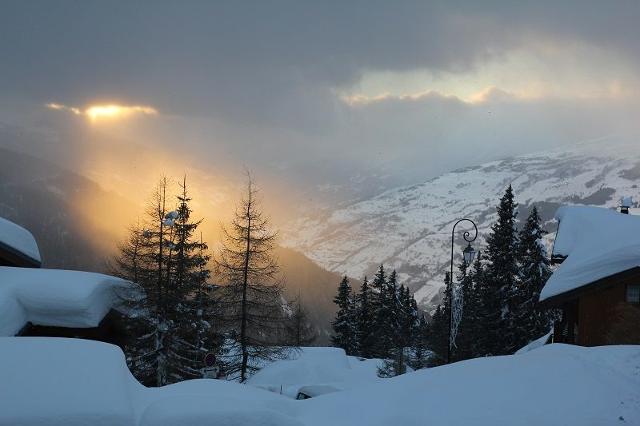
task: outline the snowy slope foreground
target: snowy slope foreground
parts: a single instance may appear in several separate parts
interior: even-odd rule
[[[522,156],[450,172],[420,184],[387,191],[375,197],[331,211],[304,218],[294,224],[284,243],[300,251],[328,270],[359,278],[366,274],[371,275],[380,263],[398,270],[400,278],[416,292],[416,298],[425,306],[438,301],[438,292],[442,287],[443,275],[449,264],[451,227],[458,218],[467,217],[475,220],[480,229],[480,243],[495,219],[495,207],[507,186],[512,183],[523,216],[528,214],[528,207],[535,202],[546,221],[550,220],[558,206],[565,204],[587,204],[611,207],[616,205],[621,196],[639,196],[640,168],[640,149],[636,146],[612,146],[605,142],[576,145],[570,148]],[[458,226],[459,231],[469,229]]]
[[[424,425],[436,426],[501,425],[517,426],[560,425],[640,425],[640,346],[615,346],[591,348],[553,344],[519,355],[481,358],[415,372],[367,386],[302,402],[301,418],[307,426],[342,425],[384,426],[389,425],[417,426]]]
[[[12,336],[19,332],[28,322],[37,325],[78,328],[96,327],[110,310],[118,306],[120,301],[119,292],[129,286],[128,282],[118,278],[102,274],[78,271],[8,267],[0,267],[0,336]]]
[[[300,426],[300,422],[285,415],[287,399],[274,393],[235,383],[215,380],[193,380],[159,388],[146,388],[136,381],[127,368],[123,352],[116,346],[100,342],[76,339],[30,337],[0,337],[0,376],[2,380],[0,388],[0,426],[99,426],[222,425]]]
[[[559,425],[640,425],[640,346],[610,346],[590,348],[556,344],[545,346],[520,355],[481,358],[406,374],[396,378],[364,383],[350,389],[299,401],[251,386],[216,380],[192,380],[160,388],[146,388],[136,382],[127,369],[122,351],[114,345],[77,339],[0,337],[0,378],[0,425],[25,426],[70,426],[83,425],[136,426],[141,425],[238,426],[242,425],[289,426],[365,425],[369,426],[468,425],[516,426]]]

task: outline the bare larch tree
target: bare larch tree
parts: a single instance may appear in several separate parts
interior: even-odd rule
[[[217,276],[221,279],[224,285],[220,290],[220,303],[230,345],[229,356],[225,368],[229,377],[237,376],[242,383],[265,361],[281,358],[287,351],[283,346],[285,315],[283,307],[285,303],[279,279],[279,268],[273,253],[276,234],[270,230],[268,221],[260,209],[255,184],[248,174],[246,193],[237,207],[231,225],[223,228],[223,239],[219,253],[214,259]]]

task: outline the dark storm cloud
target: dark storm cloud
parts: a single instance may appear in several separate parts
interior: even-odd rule
[[[398,72],[424,70],[450,78],[472,74],[486,64],[501,61],[513,52],[541,44],[560,51],[578,44],[606,51],[640,71],[640,2],[636,1],[503,1],[361,1],[130,1],[5,1],[0,4],[0,94],[0,107],[11,108],[13,99],[36,105],[52,102],[81,107],[89,103],[111,101],[156,107],[162,114],[139,138],[204,154],[223,151],[230,162],[274,170],[290,181],[306,184],[340,183],[354,186],[351,176],[390,175],[398,179],[416,179],[475,162],[624,131],[637,136],[633,111],[637,111],[638,100],[522,99],[497,91],[484,102],[474,104],[436,93],[415,98],[392,98],[359,106],[348,105],[340,98],[366,75],[382,71]],[[590,75],[592,69],[576,69],[577,74]],[[617,63],[595,65],[616,68]]]
[[[37,101],[54,100],[66,103],[85,103],[96,99],[129,100],[156,105],[164,111],[201,115],[220,114],[234,118],[259,117],[269,120],[296,122],[286,115],[297,111],[295,119],[313,124],[314,120],[304,115],[320,114],[320,120],[330,113],[335,100],[330,90],[352,84],[366,71],[425,69],[436,71],[465,71],[522,43],[526,37],[559,34],[625,49],[630,56],[638,54],[638,3],[632,2],[606,5],[602,2],[573,2],[564,4],[536,2],[531,6],[514,7],[512,2],[389,2],[383,1],[323,2],[169,2],[21,1],[3,3],[0,15],[0,89],[5,93],[17,93]]]

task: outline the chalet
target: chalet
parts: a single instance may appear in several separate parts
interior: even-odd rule
[[[41,259],[39,249],[35,239],[29,231],[6,219],[0,217],[0,266],[11,266],[18,267],[39,268],[41,265]]]
[[[640,343],[640,216],[624,214],[612,209],[586,206],[564,206],[555,213],[559,226],[552,253],[552,263],[560,264],[547,282],[540,295],[540,302],[546,306],[559,309],[562,318],[554,324],[553,341],[589,346]]]
[[[130,288],[128,282],[111,276],[89,272],[36,268],[21,268],[0,266],[0,336],[31,336],[74,337],[120,344],[124,343],[125,331],[123,324],[123,301]]]

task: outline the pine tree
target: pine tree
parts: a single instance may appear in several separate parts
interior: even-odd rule
[[[167,278],[166,269],[170,258],[166,249],[169,234],[165,216],[168,214],[167,205],[167,194],[168,180],[163,176],[158,183],[146,208],[146,216],[142,226],[131,228],[130,236],[120,247],[112,264],[113,274],[138,284],[134,294],[125,295],[131,318],[128,322],[129,339],[124,346],[127,362],[133,374],[143,383],[147,385],[161,386],[168,383],[167,362],[168,337],[171,331],[170,321],[167,316],[167,305],[166,300]]]
[[[552,313],[538,305],[539,295],[551,273],[545,247],[542,242],[543,233],[537,208],[534,206],[523,227],[519,234],[519,240],[517,252],[517,259],[519,272],[517,286],[513,302],[514,308],[514,318],[516,338],[514,348],[522,347],[531,341],[548,333],[552,322]]]
[[[372,303],[374,314],[374,327],[373,332],[375,337],[374,350],[374,357],[384,359],[388,358],[392,356],[394,334],[397,329],[397,286],[395,272],[390,277],[393,281],[387,280],[386,274],[383,265],[380,266],[371,284],[372,294]]]
[[[317,339],[317,333],[315,329],[311,324],[308,319],[306,311],[303,308],[299,297],[297,300],[291,303],[292,307],[292,312],[286,324],[287,344],[294,347],[309,346]]]
[[[429,349],[428,337],[429,329],[429,325],[425,316],[421,314],[418,314],[418,320],[413,332],[411,350],[411,356],[408,361],[408,365],[415,370],[421,369],[427,367],[431,358],[431,352]],[[416,303],[416,312],[418,311]]]
[[[479,290],[482,307],[482,328],[486,331],[482,341],[481,351],[483,355],[499,355],[511,353],[514,345],[513,316],[513,308],[510,304],[518,273],[516,258],[517,238],[515,220],[517,213],[512,189],[510,185],[501,199],[497,208],[498,220],[492,227],[488,237],[486,251],[487,263],[481,288]]]
[[[190,203],[185,176],[181,185],[181,193],[177,196],[178,206],[173,224],[173,240],[170,246],[172,253],[168,270],[170,270],[167,296],[170,301],[168,315],[174,327],[167,353],[167,362],[171,382],[202,377],[203,359],[208,352],[216,352],[221,340],[215,334],[211,323],[214,314],[213,303],[209,295],[207,281],[211,274],[206,265],[211,257],[205,253],[208,247],[202,240],[201,234],[198,239],[195,232],[202,221],[192,221]]]
[[[463,259],[459,267],[458,278],[462,294],[463,304],[462,315],[458,330],[456,341],[456,346],[452,356],[455,361],[473,358],[476,356],[476,341],[479,335],[485,332],[478,327],[480,311],[479,313],[479,306],[478,281],[481,277],[482,270],[481,253],[478,252],[473,265],[468,266]]]
[[[332,324],[333,332],[331,339],[333,345],[344,349],[348,355],[355,355],[358,349],[357,344],[357,326],[356,322],[357,318],[354,296],[348,279],[345,275],[339,284],[337,294],[333,301],[338,307],[335,319]]]
[[[410,327],[408,323],[409,307],[402,304],[409,303],[404,287],[398,288],[396,271],[395,270],[389,275],[383,292],[377,318],[377,331],[379,332],[378,343],[378,349],[379,357],[385,360],[383,366],[379,371],[379,375],[384,376],[392,376],[403,374],[406,370],[405,350],[409,343],[405,338],[410,332]]]
[[[223,227],[224,239],[219,254],[215,259],[216,271],[225,284],[220,293],[219,301],[226,328],[230,330],[228,342],[232,342],[233,346],[229,351],[238,355],[227,359],[225,369],[230,376],[237,376],[242,383],[258,368],[259,363],[285,357],[286,349],[281,346],[286,337],[284,330],[285,320],[282,291],[278,274],[279,268],[273,254],[276,233],[270,231],[269,224],[259,207],[255,185],[249,175],[245,195],[237,208],[230,228]]]
[[[485,275],[482,251],[478,251],[469,275],[470,277],[470,288],[468,297],[468,313],[466,322],[463,315],[463,322],[464,331],[468,337],[468,354],[470,358],[474,358],[485,355],[481,348],[482,336],[486,334],[483,328],[483,316],[484,314],[481,294],[481,290],[485,281]]]
[[[427,345],[432,353],[432,360],[434,365],[446,364],[449,339],[450,316],[449,303],[451,288],[451,282],[449,272],[445,274],[444,284],[445,283],[443,300],[434,312],[432,318],[427,327]]]
[[[138,284],[137,294],[127,298],[131,318],[127,322],[130,338],[124,349],[131,372],[144,384],[159,386],[184,379],[201,377],[202,354],[208,351],[215,351],[217,344],[211,323],[212,311],[206,284],[208,278],[206,244],[201,241],[195,241],[194,234],[200,222],[190,222],[190,211],[185,179],[182,193],[178,198],[178,211],[168,211],[169,201],[167,197],[168,180],[162,177],[147,208],[144,225],[131,228],[129,237],[119,248],[119,252],[113,262],[113,273]]]
[[[366,277],[365,277],[357,298],[357,328],[356,332],[357,342],[357,352],[360,357],[369,358],[373,358],[375,347],[375,336],[374,332],[375,320],[375,313],[371,303],[372,293]]]
[[[145,229],[138,224],[129,228],[129,235],[126,240],[118,245],[118,252],[109,264],[110,273],[133,283],[135,287],[131,287],[120,295],[122,299],[123,304],[127,306],[128,316],[125,325],[127,332],[127,338],[123,348],[128,366],[133,375],[143,384],[147,386],[157,386],[157,359],[154,321],[156,317],[157,303],[157,295],[153,292],[156,288],[151,246],[149,242],[149,235]]]

